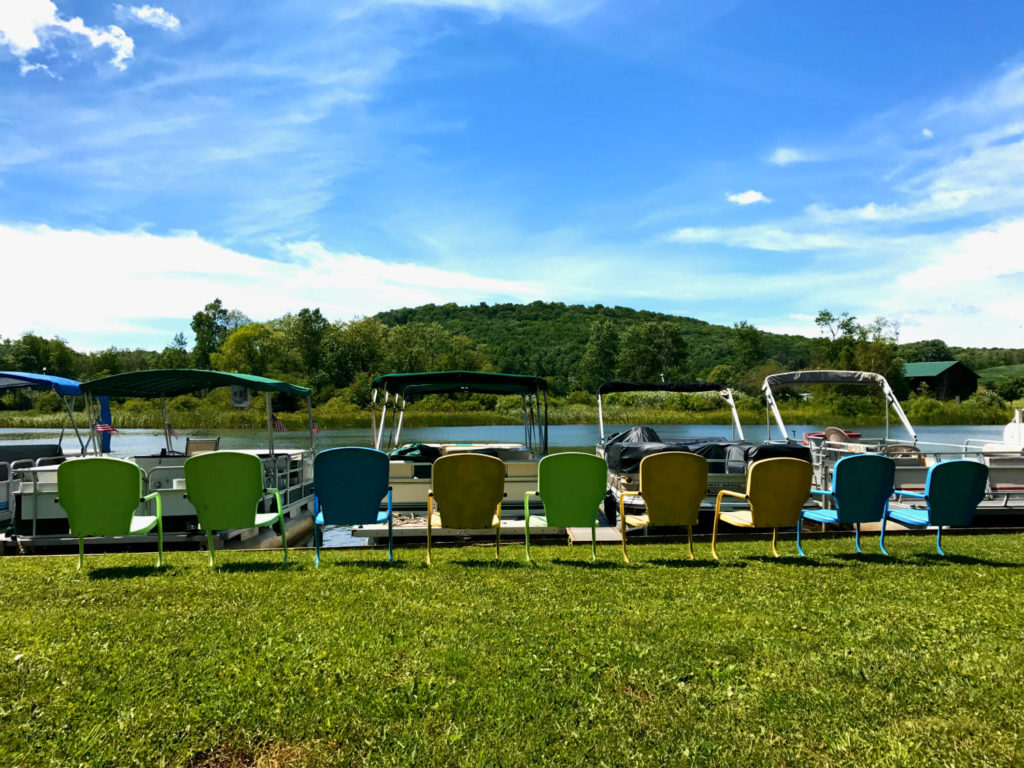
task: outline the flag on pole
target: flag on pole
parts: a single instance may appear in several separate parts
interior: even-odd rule
[[[283,432],[288,431],[286,427],[276,416],[272,414],[271,423],[272,428],[277,432]]]
[[[97,433],[116,433],[117,431],[112,425],[103,423],[98,421],[95,426]]]
[[[173,438],[178,438],[179,436],[178,434],[173,427],[169,424],[168,423],[167,428],[168,434]]]
[[[317,435],[319,431],[319,428],[315,420],[312,424],[312,431],[313,435]]]

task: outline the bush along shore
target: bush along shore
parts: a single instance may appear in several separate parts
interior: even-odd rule
[[[618,396],[604,405],[605,423],[686,424],[731,424],[731,413],[713,398],[692,395],[654,396],[650,393]],[[408,426],[484,426],[522,423],[521,400],[515,397],[478,396],[462,399],[430,397],[409,406],[403,422]],[[1012,418],[1012,406],[992,392],[983,391],[962,402],[942,401],[926,396],[912,396],[903,404],[911,423],[920,426],[971,424],[1004,424]],[[868,426],[885,424],[884,405],[878,397],[849,396],[817,401],[786,400],[779,404],[784,419],[791,424],[834,424],[842,426]],[[169,422],[177,429],[263,429],[266,425],[265,413],[258,403],[247,409],[233,409],[216,393],[205,400],[188,395],[172,399],[169,406]],[[551,425],[595,424],[599,420],[595,397],[584,392],[550,400],[548,415]],[[312,410],[320,429],[359,428],[370,425],[369,409],[336,397]],[[67,425],[67,414],[46,400],[44,409],[0,410],[0,428],[58,428]],[[159,407],[152,401],[131,399],[112,407],[114,427],[162,429],[163,418]],[[757,398],[737,396],[738,411],[743,424],[763,423],[766,411]],[[308,414],[304,408],[293,411],[274,411],[290,431],[308,429]],[[75,417],[80,426],[88,423],[85,412],[76,411]]]

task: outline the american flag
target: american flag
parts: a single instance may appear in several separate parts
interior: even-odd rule
[[[179,436],[175,429],[169,424],[167,426],[167,430],[169,435],[174,438],[178,438]]]
[[[281,432],[287,431],[286,426],[275,416],[277,415],[272,415],[271,421],[271,425],[274,431]]]
[[[112,425],[103,423],[98,421],[95,428],[98,433],[116,433],[117,431]]]
[[[312,431],[313,435],[317,435],[319,431],[319,428],[315,420],[312,424]]]

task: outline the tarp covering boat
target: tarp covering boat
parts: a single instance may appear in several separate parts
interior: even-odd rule
[[[669,451],[693,452],[708,459],[710,472],[741,473],[745,471],[746,454],[755,447],[746,441],[712,437],[701,437],[662,439],[653,428],[646,426],[636,426],[610,436],[605,444],[605,456],[610,471],[622,474],[638,472],[640,463],[646,456]]]
[[[225,386],[240,386],[263,392],[275,392],[305,398],[312,392],[309,388],[255,375],[193,369],[157,369],[124,373],[92,380],[81,385],[81,390],[87,394],[117,397],[172,397]]]
[[[762,388],[795,384],[832,384],[873,385],[888,388],[888,383],[882,375],[873,372],[859,371],[829,370],[807,370],[768,375],[765,379]]]
[[[668,392],[691,393],[714,391],[724,391],[726,387],[717,383],[705,382],[675,382],[647,383],[623,381],[607,381],[598,386],[597,395],[621,392],[631,392],[638,391],[651,392],[655,391]]]

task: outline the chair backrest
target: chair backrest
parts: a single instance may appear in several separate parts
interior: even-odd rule
[[[432,466],[432,489],[443,528],[490,528],[498,504],[503,500],[505,473],[504,463],[500,459],[480,454],[451,454],[437,459]]]
[[[607,462],[596,455],[577,452],[564,452],[548,455],[541,459],[538,466],[538,491],[543,502],[546,521],[549,526],[590,527],[596,523],[598,510],[605,498],[607,485]]]
[[[702,456],[690,452],[668,451],[647,456],[640,463],[640,489],[651,525],[665,525],[669,526],[696,525],[701,502],[706,497],[708,488],[708,461]]]
[[[812,466],[810,462],[792,458],[774,458],[753,462],[748,469],[747,494],[750,505],[752,519],[754,527],[788,527],[795,526],[801,514],[801,509],[810,496]]]
[[[873,522],[881,521],[887,502],[894,490],[896,465],[893,459],[883,455],[866,453],[846,456],[838,461],[834,467],[832,490],[839,522],[845,524]]]
[[[365,447],[340,447],[322,451],[316,454],[313,467],[314,487],[325,525],[359,525],[377,522],[381,501],[388,491],[389,483],[389,457],[385,452]]]
[[[925,491],[927,499],[930,524],[939,525],[965,526],[971,523],[977,507],[984,497],[988,475],[988,469],[983,463],[966,460],[953,460],[938,463],[929,468]]]
[[[71,535],[80,536],[110,536],[125,535],[130,532],[132,518],[142,496],[142,472],[139,466],[124,460],[106,457],[92,457],[66,461],[57,468],[58,494],[60,503],[67,513]]]
[[[254,526],[258,505],[264,495],[264,475],[262,461],[256,455],[230,451],[221,451],[198,455],[186,459],[184,466],[187,497],[196,510],[200,525],[207,530],[221,530],[233,528],[245,528]]]
[[[186,442],[185,455],[188,457],[206,452],[217,451],[219,448],[219,437],[209,438],[197,438],[187,437]]]

